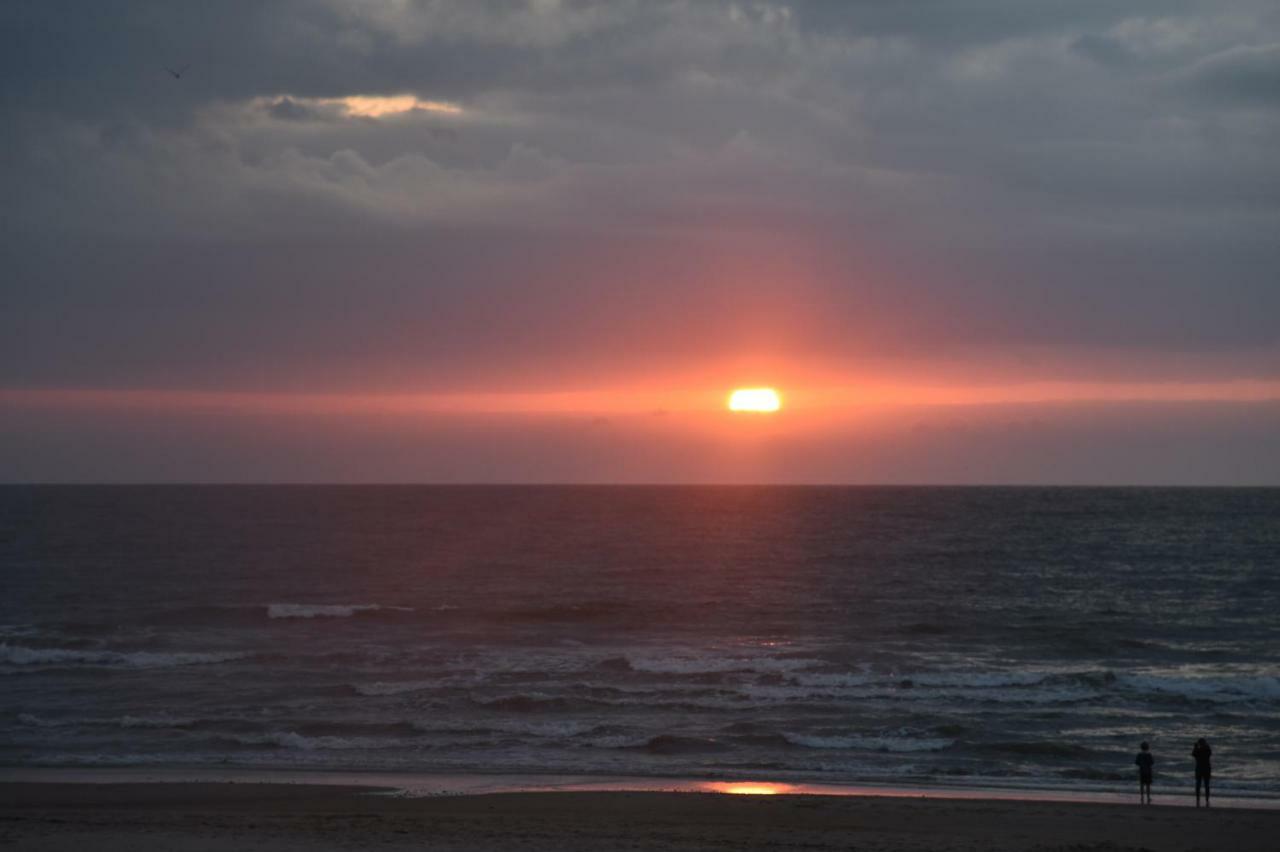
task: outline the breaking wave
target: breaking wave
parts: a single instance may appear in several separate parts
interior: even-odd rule
[[[323,750],[343,750],[393,748],[403,746],[403,740],[364,737],[320,736],[306,736],[293,731],[277,731],[260,734],[221,735],[213,739],[246,746],[271,747],[308,751]]]
[[[1121,688],[1150,694],[1163,695],[1189,700],[1197,700],[1221,703],[1255,700],[1271,700],[1280,699],[1280,676],[1206,677],[1189,677],[1161,676],[1146,674],[1125,674],[1117,677],[1116,681]]]
[[[338,618],[349,617],[361,613],[384,611],[395,612],[414,612],[413,608],[397,606],[384,606],[376,604],[352,604],[330,605],[278,603],[268,605],[267,612],[269,618],[276,619],[299,618],[303,619],[322,618]]]
[[[0,663],[16,666],[64,666],[106,668],[149,669],[182,666],[212,664],[244,659],[251,655],[243,653],[157,652],[138,651],[132,652],[54,648],[31,648],[0,643]]]
[[[125,715],[120,717],[102,718],[80,718],[76,717],[52,719],[29,713],[19,713],[17,719],[20,724],[31,727],[50,728],[94,726],[109,726],[129,729],[134,728],[182,728],[194,725],[199,720],[162,715],[142,716]]]
[[[903,753],[910,752],[931,752],[942,751],[955,745],[957,740],[949,738],[924,738],[881,736],[821,736],[808,734],[784,733],[784,737],[790,744],[812,749],[856,750]]]
[[[606,660],[613,668],[620,668],[625,661],[632,671],[653,674],[698,675],[736,673],[772,673],[785,674],[825,665],[821,660],[800,658],[713,656],[696,655],[684,656],[662,655],[658,656],[636,656]]]
[[[442,685],[440,680],[423,680],[421,681],[375,682],[364,684],[356,684],[352,688],[356,694],[368,697],[390,696],[420,692],[438,688]]]

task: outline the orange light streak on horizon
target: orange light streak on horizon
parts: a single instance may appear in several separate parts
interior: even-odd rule
[[[669,413],[732,415],[725,408],[725,387],[665,391],[648,386],[636,389],[498,392],[395,393],[317,393],[220,391],[60,389],[0,389],[0,403],[24,406],[82,407],[338,414],[615,415]],[[785,417],[849,415],[865,410],[1028,404],[1168,402],[1255,402],[1280,401],[1280,381],[1239,380],[1226,382],[1164,383],[1040,382],[979,386],[927,386],[878,384],[789,390]]]

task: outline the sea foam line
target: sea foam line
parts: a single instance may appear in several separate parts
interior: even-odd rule
[[[317,618],[349,617],[362,612],[384,611],[413,612],[413,607],[387,606],[375,604],[340,604],[334,605],[278,603],[268,605],[267,610],[268,617],[273,619],[296,618],[310,619]]]
[[[31,648],[0,643],[0,663],[19,666],[64,665],[87,667],[111,667],[144,669],[220,663],[244,658],[249,655],[242,653],[221,653],[179,652],[167,653],[140,651],[134,652],[98,651],[52,648]]]

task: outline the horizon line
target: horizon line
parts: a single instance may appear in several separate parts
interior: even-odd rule
[[[494,481],[459,482],[453,481],[415,481],[411,482],[298,480],[258,481],[175,480],[171,481],[0,481],[0,488],[66,488],[79,487],[134,488],[157,487],[228,488],[539,488],[773,488],[808,489],[1114,489],[1280,489],[1280,482],[1267,484],[1249,483],[1144,483],[972,482],[904,482],[684,482]]]

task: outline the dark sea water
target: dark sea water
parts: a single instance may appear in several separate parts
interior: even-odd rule
[[[0,487],[0,764],[10,766],[201,766],[674,775],[1128,790],[1137,743],[1147,738],[1156,752],[1157,788],[1189,785],[1192,739],[1205,735],[1215,748],[1215,781],[1223,792],[1280,796],[1280,489],[1182,489],[394,487]]]

